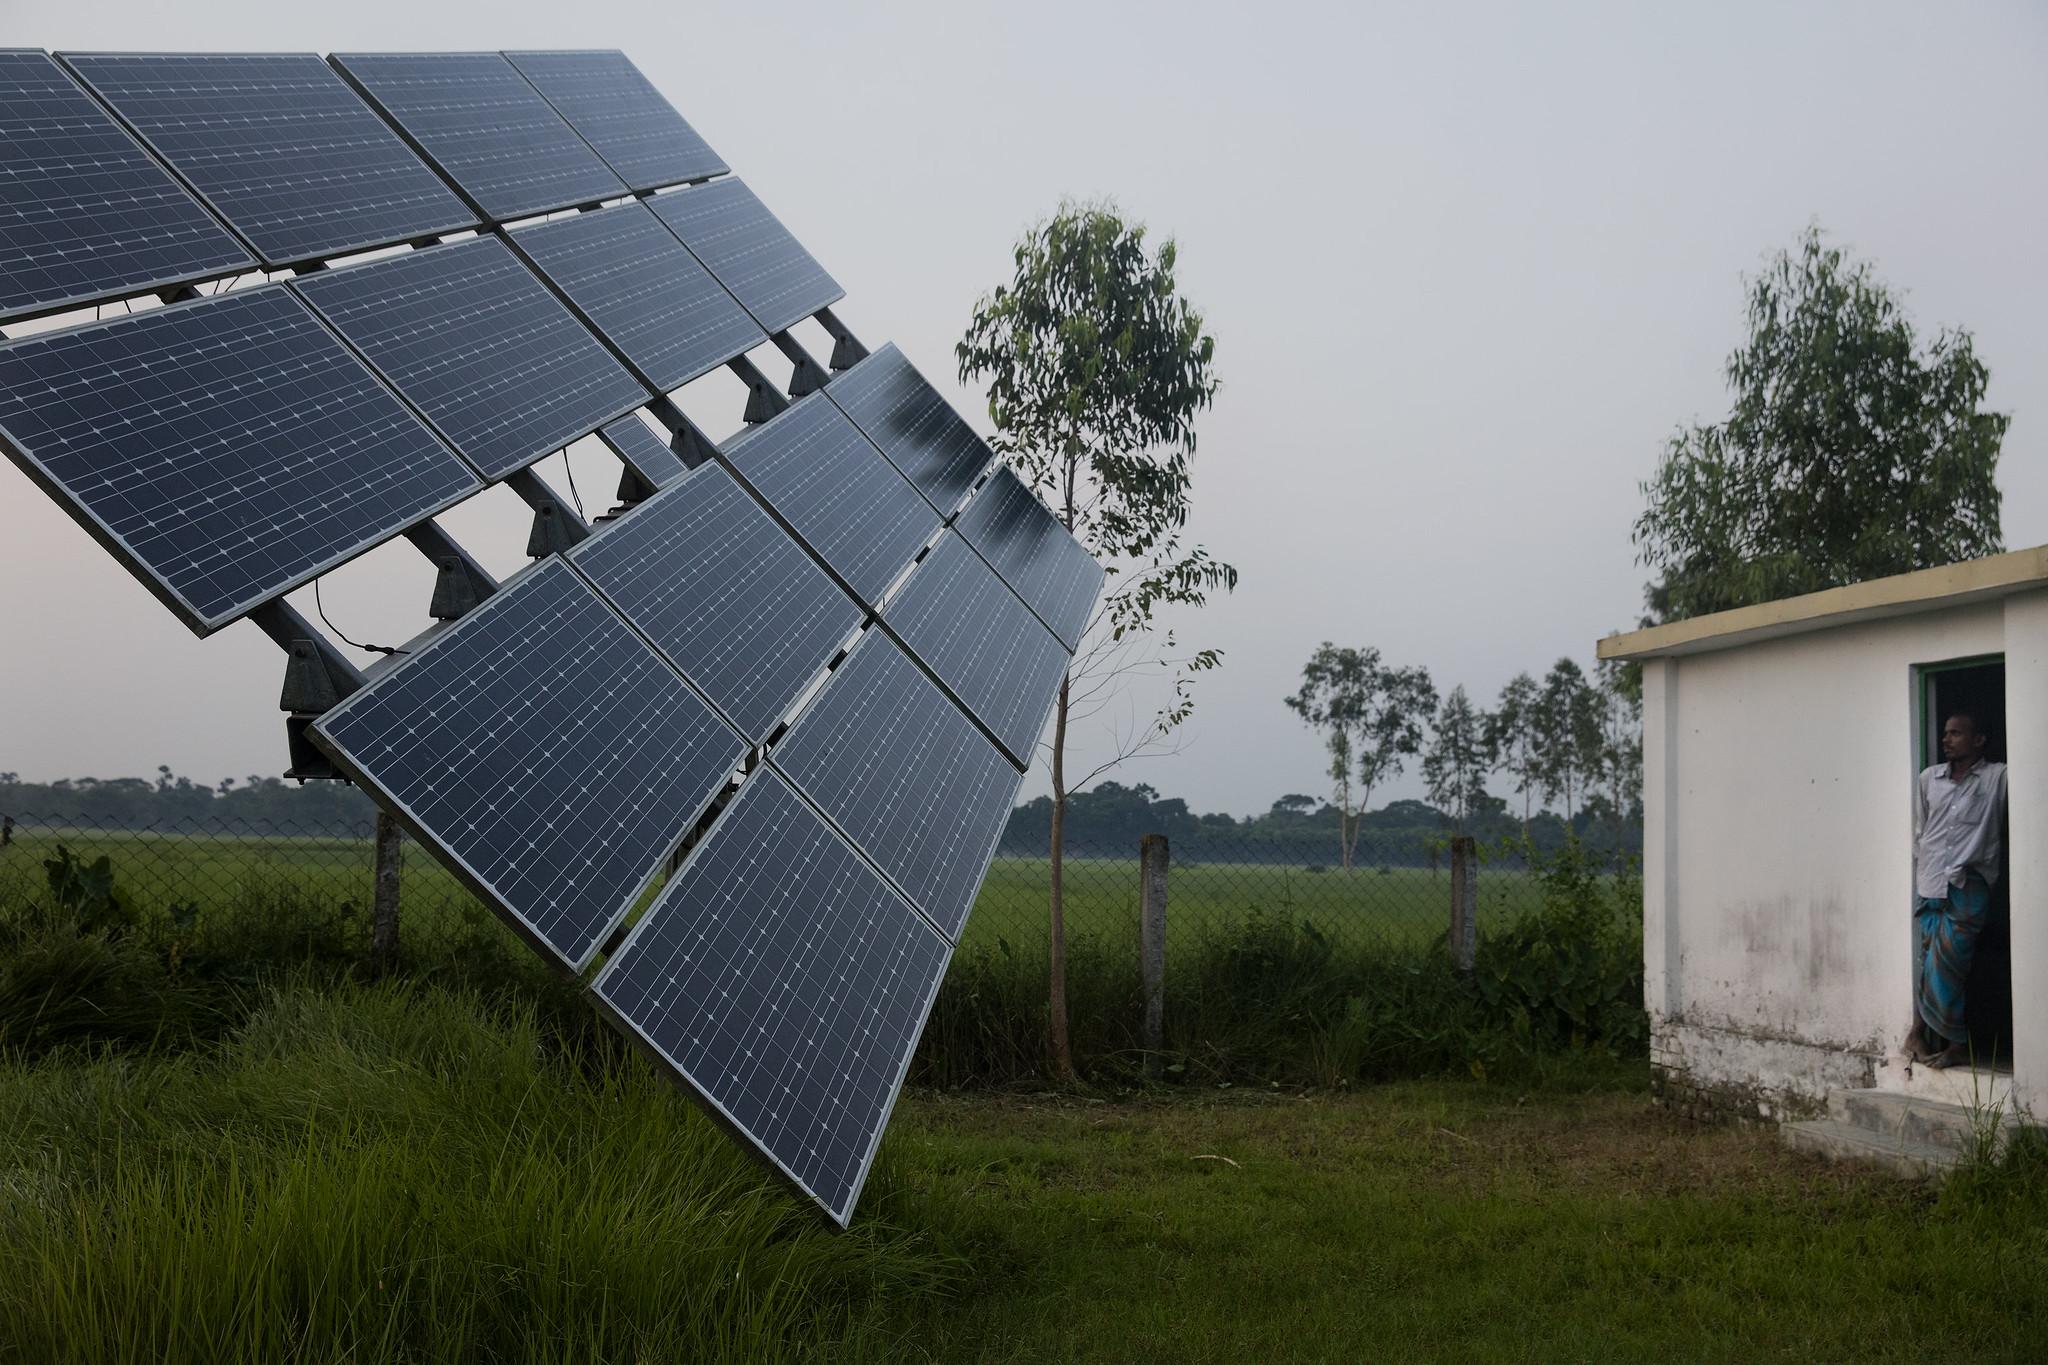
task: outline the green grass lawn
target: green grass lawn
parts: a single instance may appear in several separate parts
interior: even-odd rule
[[[563,1051],[530,1014],[415,984],[282,987],[219,1046],[153,1057],[61,1053],[0,1072],[0,1359],[38,1362],[870,1361],[2041,1361],[2048,1341],[2048,1189],[2013,1176],[1931,1192],[1784,1153],[1767,1133],[1692,1130],[1650,1109],[1637,1065],[1562,1062],[1517,1084],[1403,1083],[1348,1094],[1206,1089],[1093,1097],[915,1093],[905,1097],[851,1234],[830,1234],[629,1054]]]
[[[124,897],[146,912],[161,913],[176,903],[195,903],[204,911],[285,903],[367,906],[371,891],[370,846],[363,840],[137,832],[23,831],[0,856],[0,905],[36,899],[43,892],[42,861],[61,841],[85,861],[107,854]],[[1254,908],[1291,913],[1344,946],[1421,948],[1447,929],[1449,874],[1413,868],[1344,872],[1265,863],[1205,863],[1174,867],[1169,888],[1169,950],[1236,923]],[[964,946],[1040,947],[1046,935],[1048,860],[1004,857],[992,864],[963,938]],[[1133,859],[1071,859],[1067,866],[1067,919],[1070,936],[1096,938],[1119,953],[1136,942],[1137,862]],[[420,846],[408,840],[402,894],[407,923],[429,938],[474,911],[468,891]],[[1519,871],[1487,868],[1480,877],[1480,928],[1506,921],[1537,903],[1537,887]]]

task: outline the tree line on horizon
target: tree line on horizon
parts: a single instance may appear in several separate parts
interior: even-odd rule
[[[1533,838],[1539,817],[1558,830],[1606,830],[1605,846],[1618,850],[1640,843],[1642,776],[1640,693],[1623,667],[1603,663],[1590,675],[1571,657],[1559,658],[1540,680],[1525,670],[1507,682],[1492,708],[1477,707],[1461,684],[1441,697],[1427,667],[1388,665],[1374,646],[1340,646],[1325,640],[1304,664],[1301,687],[1283,703],[1322,737],[1328,758],[1338,864],[1352,871],[1371,813],[1371,795],[1415,762],[1440,824],[1481,837],[1496,832]],[[1497,774],[1520,801],[1519,817],[1486,784]]]

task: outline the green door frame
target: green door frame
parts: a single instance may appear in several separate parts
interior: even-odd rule
[[[1918,771],[1932,765],[1938,752],[1939,736],[1932,729],[1931,705],[1935,678],[1944,673],[1993,665],[2003,666],[2006,660],[2004,652],[1998,652],[1916,665],[1916,727],[1918,738]]]

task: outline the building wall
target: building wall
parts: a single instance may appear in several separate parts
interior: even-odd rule
[[[2048,665],[2048,593],[2017,598],[1856,624],[1652,663],[1646,668],[1646,987],[1660,1072],[1681,1091],[1720,1088],[1766,1118],[1813,1108],[1831,1086],[1868,1084],[1875,1061],[1898,1042],[1911,1018],[1911,800],[1918,755],[1915,665],[2005,650],[2007,612],[2040,626],[2033,634]],[[2016,770],[2030,746],[2048,753],[2048,711],[2037,739],[2028,727],[2008,726]],[[2008,659],[2009,710],[2030,705],[2047,671],[2018,686]],[[2048,810],[2048,762],[2030,768],[2044,780],[2023,804]],[[2021,871],[2015,860],[2015,974],[2020,972]],[[2048,863],[2029,862],[2024,881],[2048,887]],[[2023,802],[2014,795],[2016,832]]]

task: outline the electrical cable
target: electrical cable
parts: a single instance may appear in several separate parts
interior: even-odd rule
[[[315,579],[313,585],[316,611],[323,623],[343,642],[361,650],[389,655],[401,655],[409,653],[406,649],[359,642],[340,631],[326,615],[321,599],[320,581]]]
[[[587,523],[588,519],[576,487],[573,471],[573,466],[569,459],[568,447],[564,447],[561,452],[568,481],[578,516]]]

